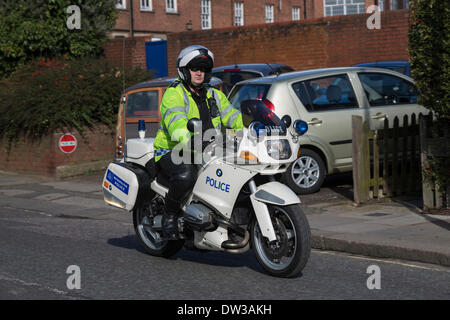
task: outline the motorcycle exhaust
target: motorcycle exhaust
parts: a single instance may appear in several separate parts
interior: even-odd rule
[[[237,243],[233,242],[232,240],[228,240],[224,241],[221,245],[222,248],[229,250],[240,249],[245,248],[248,244],[250,236],[248,231],[245,231],[245,235],[243,240],[241,242]],[[231,251],[229,252],[234,252],[232,251]]]

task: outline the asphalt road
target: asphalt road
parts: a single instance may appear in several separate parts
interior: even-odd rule
[[[0,209],[0,299],[183,299],[195,300],[212,299],[250,300],[285,299],[450,299],[450,270],[444,267],[400,261],[379,260],[331,252],[313,251],[306,267],[301,275],[292,279],[279,279],[267,275],[258,264],[252,252],[239,255],[212,252],[200,253],[182,250],[172,259],[165,259],[149,256],[139,247],[130,219],[130,223],[104,218],[76,218],[64,214],[64,203],[60,209],[61,214],[50,214],[44,211],[22,209],[15,201],[11,201]],[[368,289],[368,279],[376,273],[368,273],[368,268],[375,265],[379,268],[379,288]],[[68,270],[69,266],[75,266],[79,272]],[[377,284],[371,277],[370,284]]]

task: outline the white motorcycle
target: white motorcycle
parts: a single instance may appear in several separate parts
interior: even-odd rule
[[[290,277],[297,275],[305,266],[309,258],[311,247],[311,237],[309,224],[301,207],[299,197],[287,186],[275,181],[274,175],[285,171],[291,163],[297,159],[299,146],[298,137],[306,132],[308,128],[304,121],[297,120],[291,125],[291,118],[287,115],[281,120],[259,100],[248,100],[241,103],[241,111],[245,128],[236,135],[226,137],[225,143],[215,140],[204,150],[202,162],[199,166],[197,182],[182,208],[182,215],[178,218],[179,240],[163,240],[161,222],[164,211],[164,198],[168,191],[167,180],[162,172],[155,173],[153,157],[153,139],[131,139],[127,141],[125,162],[119,163],[111,163],[106,171],[103,182],[103,190],[106,203],[133,212],[133,222],[138,239],[143,248],[151,255],[165,257],[174,256],[184,245],[186,249],[222,251],[233,253],[242,253],[252,247],[260,264],[271,276]],[[193,133],[200,120],[191,118],[188,123],[188,129]]]

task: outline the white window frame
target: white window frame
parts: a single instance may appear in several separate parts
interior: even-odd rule
[[[237,26],[243,26],[244,24],[244,3],[242,2],[236,2],[238,1],[234,2],[234,25]]]
[[[126,0],[116,0],[116,8],[119,9],[126,9]]]
[[[212,28],[211,15],[211,0],[201,0],[201,28],[204,29],[210,29]]]
[[[300,7],[293,7],[292,10],[292,20],[295,21],[300,20],[300,14],[301,12]]]
[[[325,17],[332,16],[337,16],[332,13],[331,15],[327,15],[327,8],[333,9],[331,8],[335,7],[342,6],[344,11],[343,14],[338,14],[341,15],[348,15],[347,8],[348,5],[358,5],[358,10],[357,14],[364,13],[365,13],[365,2],[364,0],[361,4],[361,0],[323,0],[324,8],[324,15]],[[355,13],[350,13],[353,14]]]
[[[173,13],[177,13],[177,0],[167,0],[165,1],[166,5],[166,12]]]
[[[272,4],[266,4],[265,7],[265,22],[268,23],[273,23],[274,21],[274,5]]]
[[[152,11],[152,0],[141,0],[140,3],[140,10],[143,11]]]

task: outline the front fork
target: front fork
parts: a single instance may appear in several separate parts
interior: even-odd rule
[[[256,199],[255,194],[257,192],[257,188],[254,179],[251,179],[248,183],[251,194],[250,197],[251,201],[256,217],[261,232],[264,237],[268,238],[269,242],[273,241],[277,239],[275,233],[269,212],[267,205],[263,202]]]

